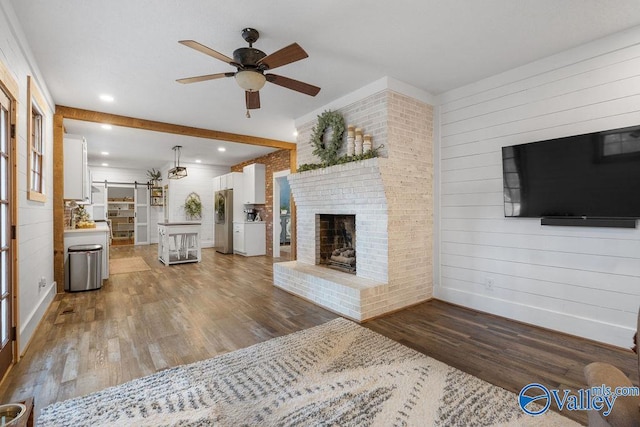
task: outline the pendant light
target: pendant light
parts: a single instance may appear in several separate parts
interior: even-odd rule
[[[187,176],[187,171],[186,167],[181,167],[180,162],[181,146],[177,145],[172,148],[174,151],[174,167],[168,171],[168,179],[179,179],[183,178]]]

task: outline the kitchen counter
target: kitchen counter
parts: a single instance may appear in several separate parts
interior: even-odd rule
[[[78,233],[84,233],[101,232],[99,233],[109,232],[109,228],[107,224],[107,222],[96,222],[96,227],[94,228],[87,228],[65,229],[64,231],[64,235],[70,234],[68,235],[70,235]]]

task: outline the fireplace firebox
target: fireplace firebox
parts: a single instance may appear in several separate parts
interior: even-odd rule
[[[350,215],[316,214],[316,264],[325,266],[355,274],[356,270],[356,226],[355,215]]]

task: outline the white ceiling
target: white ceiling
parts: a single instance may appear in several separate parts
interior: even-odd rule
[[[55,104],[178,124],[295,142],[294,120],[386,75],[435,95],[633,26],[640,25],[639,0],[376,0],[317,0],[309,3],[298,0],[251,1],[247,0],[168,0],[160,2],[149,0],[10,0]],[[314,98],[268,83],[260,92],[262,108],[251,112],[252,119],[245,118],[244,94],[231,78],[184,85],[176,83],[174,79],[235,70],[231,66],[177,43],[178,39],[193,39],[230,57],[237,47],[247,46],[239,32],[245,27],[257,28],[262,35],[254,46],[268,54],[296,41],[310,54],[307,59],[278,68],[275,73],[322,87],[320,93]],[[147,158],[173,160],[172,145],[191,146],[192,142],[173,136],[129,134],[123,130],[112,131],[113,141],[78,123],[65,124],[70,132],[87,135],[93,159],[97,151],[92,144],[108,144],[113,166],[117,157],[149,169]],[[194,141],[194,157],[217,154],[205,148],[206,142]],[[97,98],[102,93],[112,94],[116,100],[108,105]],[[233,164],[216,157],[212,164]],[[114,142],[116,133],[127,141]],[[183,148],[183,159],[192,154]]]
[[[159,168],[168,162],[173,164],[176,160],[177,155],[171,148],[177,145],[181,146],[179,164],[193,163],[197,160],[204,164],[224,166],[231,166],[266,154],[278,150],[272,148],[192,137],[114,126],[109,129],[103,129],[101,124],[66,119],[64,124],[67,133],[84,136],[88,142],[88,161],[90,166],[100,166],[105,162],[110,167],[130,168],[144,170]],[[218,151],[219,147],[225,150],[222,152]]]

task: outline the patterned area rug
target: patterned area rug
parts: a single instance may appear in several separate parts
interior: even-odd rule
[[[325,324],[203,361],[170,369],[89,395],[53,404],[43,409],[38,420],[39,426],[236,426],[249,425],[272,426],[313,426],[317,425],[368,426],[412,425],[423,426],[576,426],[574,422],[551,411],[537,418],[526,415],[519,409],[516,395],[421,354],[345,319],[337,319]]]
[[[135,272],[142,271],[146,271],[151,270],[150,266],[146,263],[142,257],[131,257],[127,258],[117,258],[109,260],[109,274],[118,274]]]

